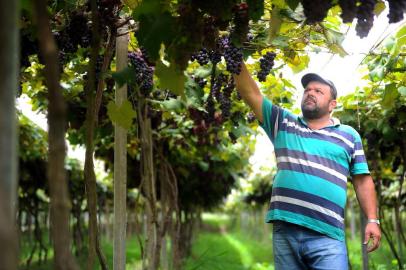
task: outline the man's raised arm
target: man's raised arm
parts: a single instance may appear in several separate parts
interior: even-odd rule
[[[236,85],[238,91],[245,102],[251,107],[257,118],[261,122],[263,122],[262,105],[263,97],[256,83],[253,79],[243,62],[241,68],[241,72],[238,76],[234,74],[234,78]]]

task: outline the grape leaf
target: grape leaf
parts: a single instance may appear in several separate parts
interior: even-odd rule
[[[383,12],[386,7],[384,2],[382,1],[377,3],[376,4],[374,9],[374,13],[377,17],[378,16]]]
[[[282,23],[282,19],[280,13],[280,8],[275,5],[272,10],[271,14],[271,18],[269,26],[269,35],[268,39],[270,43],[271,42],[273,41],[275,37],[277,37],[281,27]]]
[[[185,88],[185,94],[187,98],[187,103],[193,105],[198,106],[202,106],[203,102],[204,91],[192,78],[188,77]]]
[[[115,80],[118,85],[118,87],[122,87],[123,85],[127,83],[132,84],[130,83],[135,83],[135,70],[131,67],[126,67],[126,68],[118,72],[114,72],[112,75],[113,79]]]
[[[295,10],[297,7],[299,3],[299,0],[286,0],[286,4],[288,5],[291,10]]]
[[[140,4],[138,0],[123,0],[123,3],[133,10],[135,10],[139,4]]]
[[[385,86],[385,90],[383,95],[382,106],[389,108],[393,107],[393,104],[395,104],[395,101],[398,96],[399,96],[399,92],[398,91],[395,83],[390,83],[392,84],[388,84]]]
[[[397,44],[398,48],[400,48],[404,45],[406,44],[406,26],[404,26],[397,32],[396,36],[397,40]]]
[[[155,73],[158,78],[159,78],[160,82],[160,87],[164,89],[168,89],[174,93],[181,96],[184,96],[184,89],[185,77],[184,73],[177,68],[174,64],[167,66],[160,61],[158,61],[155,68]]]
[[[148,1],[142,1],[141,5],[134,11],[133,16],[135,20],[139,21],[139,29],[136,34],[139,44],[147,50],[148,56],[151,60],[156,61],[159,57],[159,52],[161,44],[170,44],[175,36],[174,29],[176,23],[175,20],[168,11],[163,10],[159,0],[150,0]]]
[[[127,130],[131,128],[132,122],[136,115],[136,112],[133,110],[132,105],[128,100],[125,100],[119,107],[115,102],[111,101],[110,101],[107,106],[107,113],[110,119],[113,123],[118,125]]]
[[[258,21],[264,13],[264,1],[256,0],[249,0],[245,1],[247,2],[249,9],[248,7],[248,12],[250,19],[255,20],[253,21]]]
[[[339,56],[343,57],[348,55],[348,54],[342,46],[338,44],[332,43],[334,44],[329,44],[328,46],[331,51],[335,53],[339,54]]]
[[[159,101],[156,103],[160,103],[164,109],[172,111],[179,111],[183,108],[184,108],[182,100],[178,99],[172,99],[174,98],[167,100],[163,101]]]
[[[406,96],[406,87],[404,86],[402,86],[398,88],[398,92],[403,96]]]
[[[379,65],[378,65],[372,70],[371,70],[369,74],[370,76],[371,81],[375,82],[378,81],[382,80],[384,76],[385,72],[384,71],[384,67]]]

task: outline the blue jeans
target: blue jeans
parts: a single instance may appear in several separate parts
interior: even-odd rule
[[[345,243],[304,227],[281,221],[274,221],[273,226],[273,247],[275,270],[280,270],[284,269],[293,270],[311,269],[318,270],[348,270],[348,257]]]

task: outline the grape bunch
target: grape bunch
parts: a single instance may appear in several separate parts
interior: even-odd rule
[[[243,2],[235,6],[234,11],[234,20],[233,18],[234,26],[231,35],[233,41],[237,42],[237,44],[241,44],[245,42],[249,31],[249,24],[248,7],[247,3]]]
[[[230,41],[228,37],[225,37],[221,42],[223,46],[224,50],[224,56],[226,63],[226,69],[231,73],[239,75],[241,71],[241,67],[243,60],[243,56],[242,49],[240,48],[235,47]]]
[[[273,52],[267,52],[260,60],[260,70],[257,75],[259,81],[264,82],[266,81],[266,78],[272,68],[273,68],[274,64],[274,60],[276,56],[277,55]]]
[[[339,0],[339,6],[340,6],[342,11],[341,16],[342,19],[344,23],[348,23],[353,21],[357,14],[357,1],[355,0]]]
[[[248,123],[253,123],[256,119],[256,117],[254,113],[253,112],[249,112],[247,115],[247,119]]]
[[[70,13],[69,22],[65,29],[66,35],[70,38],[70,42],[75,50],[79,46],[83,48],[90,46],[91,36],[91,30],[88,24],[88,19],[84,12],[79,11]]]
[[[389,12],[388,17],[389,19],[389,23],[396,23],[402,20],[404,16],[403,13],[406,12],[406,1],[404,0],[388,0],[389,8]]]
[[[326,16],[328,11],[331,7],[332,5],[331,0],[301,0],[302,4],[307,21],[308,24],[315,24],[313,23],[321,22]]]
[[[377,2],[377,0],[365,0],[361,2],[362,3],[358,6],[357,13],[357,22],[356,29],[357,35],[361,37],[362,38],[367,36],[369,32],[373,25],[374,17],[374,9]]]
[[[72,53],[76,52],[76,49],[71,40],[69,36],[66,31],[61,31],[57,32],[53,32],[53,35],[57,44],[58,48],[65,53]]]
[[[21,67],[28,67],[31,65],[29,60],[29,56],[35,54],[37,54],[39,50],[37,41],[32,38],[28,33],[24,33],[24,31],[20,29],[20,45],[21,43],[20,50],[20,63]]]
[[[135,81],[139,88],[142,94],[147,95],[150,93],[153,87],[153,68],[148,65],[141,53],[131,52],[128,55],[129,63],[130,61],[130,66],[134,68],[135,72]]]
[[[210,61],[211,61],[213,65],[214,65],[220,62],[221,60],[222,55],[220,51],[216,50],[212,50],[209,54]]]
[[[210,60],[210,56],[208,50],[206,48],[202,48],[198,53],[192,55],[191,60],[192,61],[196,61],[202,66],[208,64]]]
[[[212,94],[210,93],[206,101],[206,108],[205,108],[207,112],[208,113],[206,118],[208,121],[209,122],[213,122],[215,118],[215,110],[216,112],[214,98]]]
[[[212,79],[212,83],[211,94],[217,99],[215,100],[220,101],[221,97],[221,90],[223,86],[223,85],[227,84],[228,78],[228,76],[227,76],[222,73],[217,76],[213,81]]]
[[[231,99],[231,95],[235,87],[234,79],[231,77],[226,86],[224,87],[220,97],[220,106],[222,113],[223,119],[226,119],[230,117],[231,103],[232,105]]]
[[[211,80],[210,92],[208,97],[206,101],[206,110],[208,113],[207,118],[208,122],[210,122],[214,121],[216,108],[215,107],[215,97],[218,101],[220,93],[222,85],[222,84],[217,77],[217,80],[216,80],[213,73]]]

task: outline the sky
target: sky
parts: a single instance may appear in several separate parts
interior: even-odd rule
[[[355,23],[351,26],[342,45],[345,50],[349,55],[345,57],[341,57],[338,55],[323,53],[309,53],[310,59],[309,67],[302,72],[295,74],[287,67],[283,72],[285,78],[289,78],[297,88],[297,99],[300,100],[302,87],[301,86],[300,80],[303,75],[310,72],[318,73],[324,77],[333,81],[338,91],[338,97],[355,91],[356,87],[363,84],[360,78],[360,74],[357,70],[362,60],[372,47],[384,37],[394,32],[402,24],[406,23],[405,21],[395,24],[388,24],[387,9],[377,17],[376,16],[374,25],[367,37],[362,39],[357,36],[355,32]],[[268,172],[265,168],[272,167],[274,163],[273,146],[261,128],[259,128],[259,134],[254,138],[256,141],[256,149],[254,155],[249,159],[254,173]],[[17,107],[22,110],[24,114],[45,130],[47,130],[47,118],[42,114],[38,114],[32,111],[29,98],[24,95],[17,100]],[[73,148],[68,144],[68,156],[84,161],[84,149],[79,147]]]

